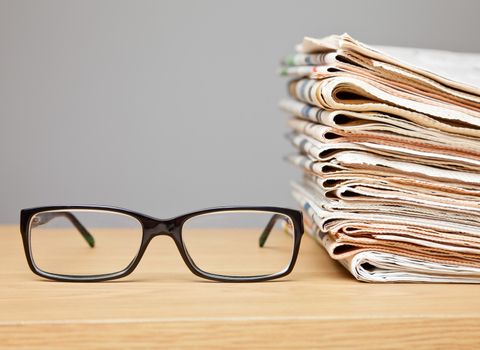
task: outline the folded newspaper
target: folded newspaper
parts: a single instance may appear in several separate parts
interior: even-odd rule
[[[320,39],[306,38],[296,48],[296,53],[282,60],[281,74],[293,78],[287,85],[290,98],[281,102],[281,108],[293,116],[288,122],[293,132],[288,136],[298,152],[288,159],[303,170],[303,180],[293,185],[293,195],[303,209],[306,230],[321,243],[332,258],[338,260],[359,280],[375,282],[455,282],[480,283],[480,55],[430,50],[389,47],[370,47],[355,40],[347,34]]]

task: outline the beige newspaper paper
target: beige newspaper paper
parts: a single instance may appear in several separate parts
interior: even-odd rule
[[[321,39],[307,38],[297,47],[297,52],[284,60],[283,74],[292,78],[288,85],[290,98],[281,102],[281,108],[293,116],[288,122],[293,133],[288,136],[297,152],[288,159],[305,172],[302,182],[294,185],[293,195],[303,208],[307,230],[321,242],[331,257],[340,261],[358,280],[380,282],[480,282],[480,55],[429,50],[388,47],[371,48],[345,34]]]

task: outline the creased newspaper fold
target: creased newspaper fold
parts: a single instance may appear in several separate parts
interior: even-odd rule
[[[292,116],[288,123],[292,131],[288,138],[298,152],[287,159],[304,171],[303,181],[293,185],[293,195],[303,209],[307,231],[323,245],[331,257],[339,261],[359,280],[377,282],[480,282],[480,78],[480,55],[416,49],[384,47],[374,50],[345,34],[321,39],[305,38],[294,54],[284,59],[281,73],[292,78],[288,85],[289,99],[281,101],[281,108]]]

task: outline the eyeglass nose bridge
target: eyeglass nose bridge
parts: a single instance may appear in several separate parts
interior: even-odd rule
[[[175,220],[156,220],[149,225],[149,227],[145,228],[145,233],[149,240],[157,236],[168,236],[175,239],[179,236],[179,227]]]

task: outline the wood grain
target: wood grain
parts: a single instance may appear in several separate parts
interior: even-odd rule
[[[285,279],[270,282],[250,284],[219,283],[202,280],[191,274],[182,261],[172,241],[166,237],[159,237],[152,242],[136,271],[130,276],[122,280],[100,283],[61,283],[44,280],[32,274],[28,269],[21,244],[20,234],[16,226],[1,226],[0,232],[0,348],[38,349],[92,348],[99,349],[122,348],[160,348],[314,348],[397,349],[404,348],[429,349],[471,349],[480,347],[480,309],[479,286],[472,285],[422,284],[369,284],[357,282],[336,263],[328,258],[321,248],[308,237],[304,237],[297,265],[293,273]]]

